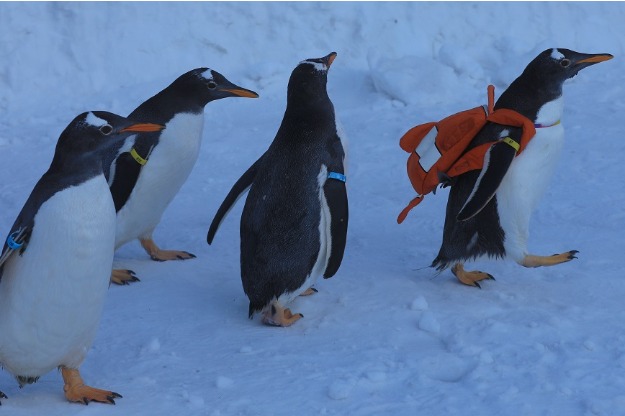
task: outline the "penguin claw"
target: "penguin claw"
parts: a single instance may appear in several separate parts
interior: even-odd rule
[[[482,288],[478,281],[485,280],[496,280],[491,274],[480,271],[466,271],[461,263],[457,263],[452,267],[451,271],[458,280],[463,284],[481,289]]]
[[[151,260],[162,262],[170,260],[184,260],[196,258],[197,256],[191,253],[185,251],[163,250],[159,250],[159,251],[150,255]]]
[[[137,282],[141,280],[137,276],[136,278],[136,274],[133,270],[125,269],[114,269],[111,274],[111,280],[110,278],[111,283],[118,285],[128,285],[133,282]]]
[[[139,282],[140,280],[139,278],[133,275],[131,277],[126,280],[125,280],[120,284],[125,285],[130,285],[130,283],[135,282]]]

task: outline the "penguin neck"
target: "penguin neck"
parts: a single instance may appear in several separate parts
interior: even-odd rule
[[[542,105],[539,110],[534,121],[536,127],[540,128],[545,127],[550,127],[556,125],[561,120],[563,111],[563,100],[562,96],[557,98]]]
[[[78,183],[104,173],[103,172],[103,168],[102,157],[92,154],[77,154],[70,152],[63,154],[55,153],[52,161],[47,173],[52,174],[56,174],[68,177],[75,177]]]
[[[562,113],[563,102],[561,85],[548,85],[544,82],[521,76],[515,80],[496,102],[495,109],[505,108],[513,110],[523,115],[531,120],[536,124],[547,125],[551,125],[560,120]]]
[[[298,142],[310,138],[318,137],[314,134],[301,134],[302,131],[314,131],[318,130],[318,126],[328,125],[327,121],[334,124],[334,109],[331,102],[328,98],[327,100],[320,100],[313,103],[308,102],[304,106],[301,101],[292,103],[287,103],[287,106],[282,123],[281,129],[294,132],[291,134],[279,135],[286,138],[297,137]]]
[[[165,124],[172,119],[179,113],[188,113],[197,114],[201,113],[206,105],[210,100],[199,93],[197,88],[190,88],[185,86],[180,88],[169,87],[147,100],[143,103],[129,115],[129,118],[151,117],[149,118],[158,117],[153,119],[156,121]]]
[[[327,114],[334,114],[334,109],[332,104],[326,92],[325,94],[320,94],[316,97],[310,96],[303,97],[299,96],[287,96],[287,106],[285,112],[285,119],[287,118],[305,122],[309,121],[314,123],[317,119],[327,117]]]

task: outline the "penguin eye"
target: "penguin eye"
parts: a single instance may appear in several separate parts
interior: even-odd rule
[[[565,68],[569,66],[571,62],[570,61],[569,59],[563,59],[560,61],[560,65]]]
[[[213,81],[209,81],[207,84],[208,89],[210,90],[214,90],[217,86],[217,84]]]
[[[112,133],[113,129],[112,125],[106,124],[99,128],[100,132],[105,135],[109,135]]]

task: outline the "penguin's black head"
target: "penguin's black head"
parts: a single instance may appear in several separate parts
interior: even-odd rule
[[[202,107],[211,101],[223,98],[232,97],[259,98],[256,92],[238,86],[230,82],[221,74],[209,68],[198,68],[184,74],[175,81],[172,85],[176,85],[180,89],[186,90],[185,94],[190,97],[197,96]]]
[[[84,112],[76,117],[66,128],[60,136],[57,146],[57,150],[62,148],[65,153],[78,154],[99,154],[113,147],[121,141],[134,134],[146,132],[156,132],[161,130],[165,127],[159,124],[145,123],[140,123],[109,112],[101,111]]]
[[[307,102],[314,102],[328,97],[326,88],[327,82],[327,73],[337,54],[335,51],[326,56],[321,58],[307,59],[301,62],[293,71],[289,80],[287,98],[288,102],[300,101]]]
[[[585,54],[562,48],[552,48],[544,51],[537,56],[526,68],[523,75],[534,80],[541,85],[541,83],[561,89],[563,83],[567,80],[575,76],[580,70],[597,63],[611,59],[613,56],[605,53],[599,54]]]

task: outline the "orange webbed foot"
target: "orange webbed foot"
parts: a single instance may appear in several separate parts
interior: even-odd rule
[[[288,308],[284,308],[276,302],[274,301],[271,305],[269,309],[264,313],[262,321],[265,325],[286,327],[291,325],[300,319],[303,318],[303,314],[298,313],[294,314]]]
[[[92,401],[103,403],[115,404],[115,398],[123,398],[120,394],[114,392],[95,388],[85,385],[80,375],[79,370],[75,369],[70,369],[66,367],[61,367],[62,375],[65,383],[64,388],[65,395],[68,401],[73,402],[78,402],[87,405]]]
[[[477,282],[488,279],[495,280],[493,276],[487,273],[479,271],[465,271],[462,263],[457,263],[452,267],[451,271],[457,278],[463,284],[476,287],[481,288],[480,284]]]
[[[576,250],[572,250],[570,251],[550,256],[546,256],[526,255],[520,263],[523,267],[534,267],[551,266],[567,262],[577,258],[576,254],[580,252]]]
[[[299,295],[300,296],[310,296],[316,293],[318,293],[318,290],[312,287],[310,287]]]
[[[150,238],[139,239],[141,244],[152,260],[158,261],[181,260],[185,260],[195,258],[197,257],[193,254],[185,251],[169,250],[163,250],[158,247],[154,241]]]

